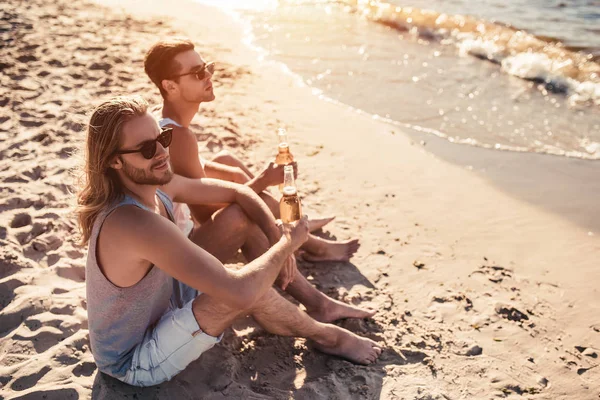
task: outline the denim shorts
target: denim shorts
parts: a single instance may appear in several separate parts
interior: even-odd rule
[[[134,351],[130,368],[121,380],[126,383],[136,386],[149,386],[156,385],[168,380],[185,369],[191,362],[199,358],[201,354],[210,349],[222,339],[222,334],[218,337],[210,336],[201,330],[192,311],[192,304],[195,298],[202,293],[180,282],[174,280],[174,290],[170,300],[170,307],[161,318],[157,324],[150,327],[146,332],[142,342],[137,345]]]

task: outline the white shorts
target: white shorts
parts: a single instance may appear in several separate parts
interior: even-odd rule
[[[185,369],[191,362],[199,358],[201,354],[210,349],[222,339],[222,334],[218,337],[210,336],[201,330],[192,311],[192,304],[195,298],[202,293],[180,282],[174,280],[174,289],[169,308],[156,325],[150,327],[146,332],[142,342],[137,345],[133,354],[131,366],[122,381],[135,386],[153,386],[168,380]]]

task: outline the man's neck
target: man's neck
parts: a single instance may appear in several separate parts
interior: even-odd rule
[[[170,118],[179,124],[186,128],[188,128],[192,120],[198,111],[199,109],[200,103],[192,103],[186,102],[179,100],[171,100],[165,99],[163,103],[162,113],[162,117],[166,118]]]
[[[154,210],[156,206],[156,192],[159,186],[151,185],[142,185],[136,184],[128,180],[120,179],[123,186],[123,192],[128,195],[139,201],[150,209]]]

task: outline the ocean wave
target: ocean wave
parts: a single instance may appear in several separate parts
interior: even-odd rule
[[[469,55],[499,64],[504,72],[520,78],[540,83],[540,87],[543,91],[568,95],[570,104],[589,104],[600,105],[600,65],[593,60],[593,55],[572,51],[561,43],[547,38],[540,38],[528,32],[506,25],[463,15],[451,15],[429,10],[410,7],[400,7],[386,2],[362,0],[345,0],[346,11],[356,12],[373,21],[416,36],[422,39],[435,41],[456,46],[461,56]]]

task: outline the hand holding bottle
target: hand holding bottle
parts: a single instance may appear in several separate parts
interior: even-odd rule
[[[277,164],[273,161],[268,163],[260,174],[260,179],[264,182],[267,187],[283,184],[284,180],[284,169],[285,165]],[[292,162],[290,165],[293,167],[295,179],[297,176],[297,171],[298,171],[296,162]]]

